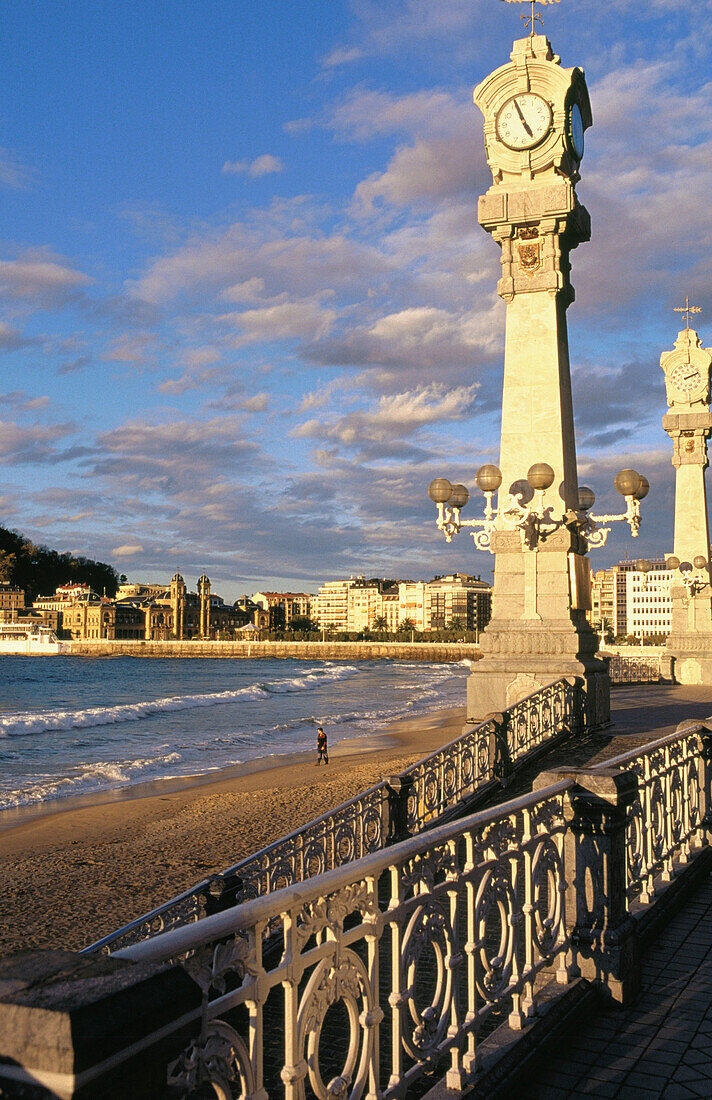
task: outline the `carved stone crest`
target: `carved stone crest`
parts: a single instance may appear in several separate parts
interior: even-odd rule
[[[514,243],[517,252],[519,268],[526,276],[532,276],[542,268],[542,259],[541,250],[542,242],[537,228],[524,228],[519,231],[518,236]]]

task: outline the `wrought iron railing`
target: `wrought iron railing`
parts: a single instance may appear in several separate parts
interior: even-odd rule
[[[635,749],[606,762],[606,767],[633,773],[637,780],[637,794],[629,810],[626,837],[628,898],[650,904],[661,884],[672,880],[676,864],[688,863],[693,850],[706,841],[706,826],[703,818],[706,786],[708,782],[706,766],[707,724],[691,722],[684,728],[640,749]]]
[[[632,656],[615,654],[610,657],[609,664],[609,676],[612,684],[618,684],[659,682],[661,678],[661,658],[657,656]]]
[[[489,721],[470,727],[459,737],[405,770],[397,778],[396,789],[385,780],[213,877],[206,879],[86,948],[87,952],[100,951],[108,953],[197,920],[236,903],[261,896],[353,861],[408,833],[413,834],[431,826],[476,792],[485,793],[527,756],[555,738],[572,732],[576,721],[583,722],[579,683],[572,677],[549,684],[500,715],[501,722]]]
[[[563,732],[571,733],[583,730],[585,715],[579,685],[573,677],[560,681],[516,703],[507,711],[507,743],[509,758],[512,763],[517,762],[551,739],[554,734]]]
[[[479,1033],[490,1017],[507,1017],[518,1028],[536,1011],[538,975],[554,966],[558,981],[567,982],[570,970],[564,866],[565,794],[574,781],[563,781],[545,790],[438,828],[342,868],[118,952],[121,958],[145,961],[181,961],[203,990],[202,1031],[170,1069],[170,1082],[180,1095],[195,1095],[207,1087],[250,1100],[278,1094],[290,1098],[402,1097],[438,1063],[447,1062],[447,1085],[460,1090],[475,1067]],[[324,1025],[328,1012],[339,1005],[341,1010],[332,1027]],[[279,928],[277,952],[267,930]]]
[[[435,828],[342,867],[116,952],[123,959],[184,965],[202,990],[202,1009],[193,1011],[193,1039],[168,1069],[170,1083],[181,1098],[214,1092],[251,1100],[279,1094],[291,1100],[405,1096],[439,1068],[449,1089],[461,1090],[472,1083],[482,1036],[499,1021],[521,1029],[537,1012],[545,981],[563,983],[579,973],[605,985],[621,1000],[635,984],[636,950],[625,950],[625,937],[635,936],[629,910],[634,901],[649,903],[710,837],[712,724],[691,722],[672,735],[588,769],[579,769],[530,795]]]

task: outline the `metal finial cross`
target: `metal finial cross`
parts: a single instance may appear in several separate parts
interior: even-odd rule
[[[533,37],[535,32],[535,21],[538,21],[543,28],[544,22],[541,12],[535,12],[535,4],[539,3],[543,5],[556,3],[560,3],[560,0],[503,0],[503,2],[510,3],[529,3],[531,6],[531,15],[521,15],[522,20],[530,31],[530,36]]]
[[[673,307],[674,312],[684,313],[686,316],[686,331],[689,331],[689,324],[690,314],[700,313],[702,308],[689,305],[689,296],[686,296],[686,303],[685,307]]]

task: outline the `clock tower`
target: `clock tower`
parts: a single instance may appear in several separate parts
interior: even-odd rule
[[[671,674],[677,682],[687,684],[712,684],[712,591],[710,587],[710,555],[705,473],[708,464],[707,441],[712,430],[712,419],[709,406],[712,351],[703,347],[696,331],[689,328],[689,313],[699,311],[687,301],[686,307],[680,311],[686,313],[687,325],[679,334],[672,351],[661,355],[660,364],[665,376],[668,413],[663,417],[662,426],[674,443],[672,462],[676,472],[673,558],[667,563],[677,571],[671,586],[672,622],[667,648],[671,663]]]
[[[548,527],[536,540],[526,540],[520,530],[503,525],[491,535],[495,564],[492,620],[480,639],[483,659],[474,666],[468,684],[468,720],[502,709],[567,674],[584,678],[591,706],[602,721],[608,717],[608,679],[605,664],[596,657],[598,640],[584,617],[591,602],[586,541],[573,515],[579,504],[566,314],[575,294],[570,279],[570,252],[590,237],[590,218],[575,192],[584,151],[584,134],[593,121],[583,70],[563,67],[545,34],[532,34],[514,43],[509,62],[497,69],[474,90],[474,102],[484,116],[484,139],[493,184],[479,200],[478,219],[501,248],[501,275],[497,290],[507,305],[501,431],[499,509],[505,515],[509,500],[527,503],[534,493],[526,479],[531,468],[545,463],[555,474],[543,491],[542,504]]]

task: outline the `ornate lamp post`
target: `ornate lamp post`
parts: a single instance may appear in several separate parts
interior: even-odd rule
[[[596,501],[594,491],[582,485],[578,491],[578,507],[555,516],[551,507],[544,505],[544,495],[553,483],[556,474],[548,463],[536,463],[527,471],[526,482],[516,482],[517,492],[508,494],[495,508],[492,499],[502,484],[502,473],[496,465],[482,465],[475,474],[475,483],[485,496],[484,517],[463,520],[460,513],[470,499],[469,489],[461,484],[453,484],[445,477],[434,478],[428,489],[429,498],[437,505],[437,526],[448,542],[463,528],[469,527],[477,549],[492,552],[492,536],[496,531],[519,530],[523,545],[532,550],[552,533],[563,527],[574,529],[586,537],[589,546],[604,547],[613,522],[628,522],[633,537],[637,537],[641,521],[640,504],[649,491],[649,481],[631,468],[620,471],[614,481],[615,488],[626,500],[626,511],[620,514],[599,516],[588,514]]]

